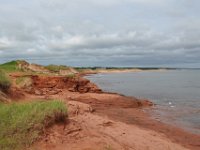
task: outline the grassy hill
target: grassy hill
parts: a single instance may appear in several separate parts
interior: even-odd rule
[[[18,66],[18,64],[21,62],[17,61],[10,61],[12,62],[8,62],[0,65],[0,69],[6,72],[10,72],[19,71],[20,70]]]

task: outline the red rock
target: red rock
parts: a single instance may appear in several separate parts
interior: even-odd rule
[[[33,80],[32,88],[36,91],[33,93],[37,93],[37,95],[44,95],[48,93],[51,95],[53,94],[57,94],[59,93],[58,89],[66,89],[72,92],[78,92],[82,93],[93,92],[101,92],[101,88],[100,90],[96,85],[92,83],[88,80],[81,77],[69,78],[71,77],[56,76],[50,77],[52,76],[32,76],[32,82]],[[42,94],[37,92],[37,90],[41,90],[43,91]]]

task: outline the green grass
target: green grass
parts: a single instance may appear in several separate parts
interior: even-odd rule
[[[4,104],[0,103],[0,149],[5,150],[19,150],[24,149],[24,148],[29,146],[38,139],[43,132],[45,128],[57,122],[64,122],[67,116],[67,109],[64,103],[60,101],[54,100],[50,100],[52,101],[36,101],[34,102],[22,103]]]
[[[69,67],[61,65],[47,65],[49,66],[45,66],[45,68],[53,72],[59,72],[61,70],[68,70],[69,68]]]
[[[19,71],[18,65],[18,61],[10,61],[12,62],[8,62],[0,65],[0,69],[6,71],[6,72],[10,72]]]
[[[2,92],[7,92],[7,91],[10,87],[11,86],[11,82],[9,78],[4,71],[0,70],[0,90],[4,91]]]

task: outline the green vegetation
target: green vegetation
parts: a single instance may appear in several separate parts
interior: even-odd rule
[[[0,69],[6,71],[7,72],[11,72],[18,71],[19,70],[18,65],[18,61],[10,61],[12,62],[8,62],[0,65]]]
[[[80,73],[84,72],[86,69],[79,68],[75,68],[76,71]]]
[[[38,101],[26,103],[22,103],[4,104],[0,103],[0,149],[5,150],[20,150],[31,145],[34,141],[36,141],[43,132],[45,128],[57,122],[63,122],[67,121],[65,120],[67,116],[67,111],[66,107],[64,103],[60,101],[53,100],[51,101]]]
[[[70,78],[74,78],[75,76],[75,74],[68,74],[67,77]]]
[[[12,72],[16,72],[27,71],[23,69],[25,69],[24,66],[29,65],[27,64],[29,63],[24,60],[14,60],[16,61],[12,61],[2,64],[0,64],[0,69],[4,71],[9,73]]]
[[[99,67],[75,67],[76,70],[80,72],[85,70],[87,69],[94,70],[101,69],[105,69],[107,68]]]
[[[59,72],[61,70],[68,70],[69,68],[69,67],[62,65],[47,65],[49,66],[45,66],[45,68],[53,72]]]
[[[11,81],[10,80],[4,71],[0,70],[0,90],[4,91],[2,92],[8,92],[6,91],[10,88],[11,84]]]
[[[158,67],[75,67],[76,70],[80,72],[88,69],[93,70],[119,70],[130,69],[134,69],[147,70],[151,70],[166,69],[174,69],[176,68],[172,68]]]

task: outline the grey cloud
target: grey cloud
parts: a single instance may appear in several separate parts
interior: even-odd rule
[[[200,3],[194,0],[190,1],[182,0],[178,3],[174,0],[110,0],[102,1],[88,0],[84,1],[76,0],[71,0],[67,1],[61,0],[48,0],[21,1],[17,3],[9,1],[1,0],[0,13],[0,62],[4,62],[13,59],[26,59],[32,61],[38,61],[45,64],[52,63],[57,63],[71,65],[106,65],[111,66],[116,64],[121,66],[126,65],[132,66],[136,65],[151,66],[153,65],[158,66],[164,65],[175,66],[182,66],[186,63],[193,63],[196,68],[200,63],[200,29],[199,10],[194,6]],[[190,7],[194,7],[193,11]],[[118,63],[114,62],[118,59]]]

